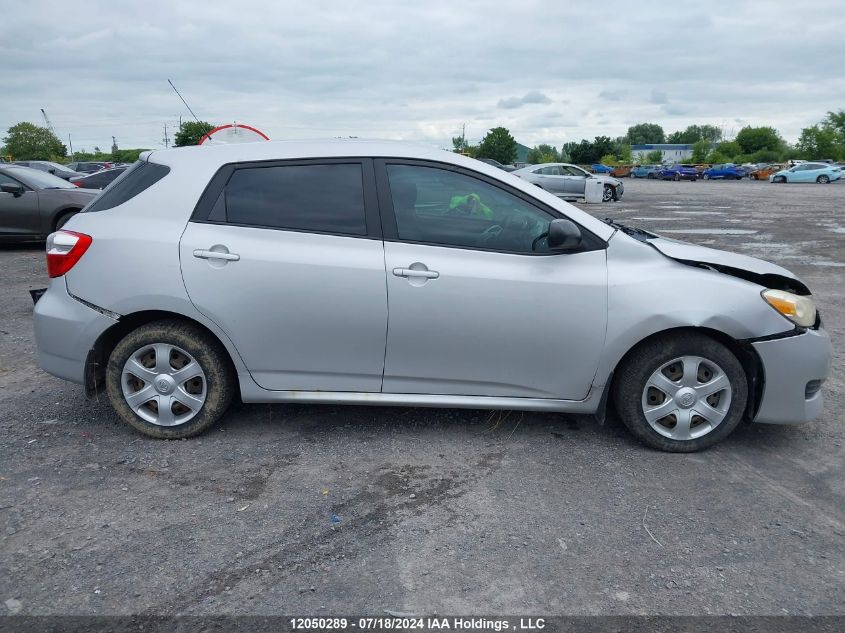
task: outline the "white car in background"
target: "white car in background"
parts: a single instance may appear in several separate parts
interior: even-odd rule
[[[620,200],[624,192],[624,186],[621,180],[609,176],[591,173],[575,165],[563,163],[547,163],[525,167],[512,172],[512,174],[530,182],[547,191],[561,198],[577,198],[584,197],[587,179],[597,179],[603,183],[603,193],[602,198],[604,202]]]

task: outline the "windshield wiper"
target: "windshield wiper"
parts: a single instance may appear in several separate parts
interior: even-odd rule
[[[657,235],[641,228],[619,223],[610,218],[606,218],[602,220],[607,224],[617,229],[634,238],[644,242],[650,239],[658,237]]]

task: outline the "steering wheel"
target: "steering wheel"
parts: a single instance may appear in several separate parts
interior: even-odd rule
[[[502,233],[504,229],[501,225],[496,224],[489,227],[482,232],[478,239],[479,244],[485,244],[491,240],[496,238]]]

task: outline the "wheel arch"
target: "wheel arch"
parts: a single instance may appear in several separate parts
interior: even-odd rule
[[[67,214],[71,214],[79,213],[83,207],[72,203],[56,209],[52,212],[50,219],[50,231],[55,232],[59,220]]]
[[[756,413],[763,393],[764,377],[761,360],[751,344],[734,338],[727,334],[713,328],[692,326],[682,326],[662,330],[649,334],[636,342],[615,362],[606,382],[601,400],[602,406],[607,406],[607,402],[613,400],[609,396],[613,390],[618,374],[617,369],[629,358],[638,352],[642,347],[662,338],[674,337],[688,333],[694,333],[703,334],[727,347],[740,362],[745,372],[748,386],[748,401],[745,413],[745,418],[750,421]],[[599,419],[604,419],[607,411],[601,410],[596,413]]]
[[[241,376],[238,370],[240,363],[236,359],[230,346],[216,331],[199,321],[183,314],[164,310],[145,310],[124,315],[113,325],[106,330],[102,332],[88,353],[85,364],[84,379],[85,395],[92,399],[105,392],[105,372],[109,356],[122,338],[139,327],[156,321],[168,319],[181,321],[199,328],[215,339],[221,346],[225,353],[228,364],[233,376]]]

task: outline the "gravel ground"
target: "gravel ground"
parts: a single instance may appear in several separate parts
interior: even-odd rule
[[[827,382],[825,413],[815,422],[795,427],[745,426],[717,448],[693,456],[664,454],[642,448],[612,419],[602,427],[589,418],[549,414],[358,407],[235,405],[222,425],[199,439],[167,442],[144,439],[120,424],[106,402],[87,402],[79,387],[42,373],[36,366],[28,289],[46,285],[42,247],[0,247],[0,604],[0,610],[25,614],[307,614],[409,612],[423,613],[646,614],[845,614],[845,449],[843,445],[843,335],[845,331],[845,185],[775,185],[751,182],[627,182],[623,202],[582,207],[595,214],[639,224],[677,238],[766,258],[795,270],[813,289],[836,350],[832,378]]]

